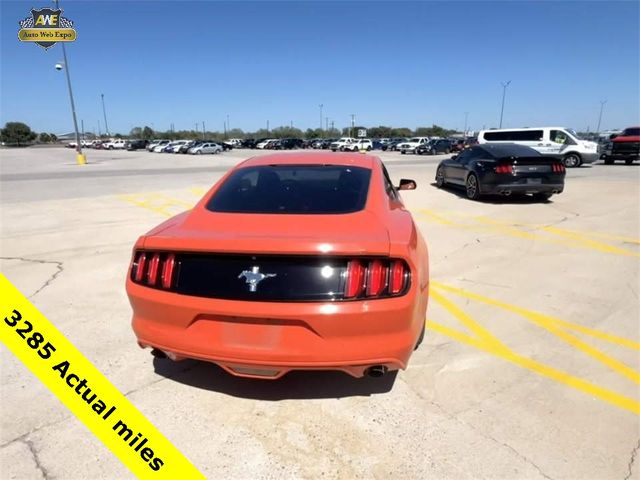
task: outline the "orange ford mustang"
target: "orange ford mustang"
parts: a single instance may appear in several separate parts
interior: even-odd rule
[[[276,379],[292,370],[341,370],[353,376],[380,376],[390,370],[405,369],[412,352],[423,341],[429,278],[427,246],[397,191],[416,188],[415,181],[401,180],[399,188],[394,187],[381,160],[374,156],[357,154],[297,153],[259,156],[243,162],[228,172],[191,210],[175,216],[138,239],[125,286],[133,309],[133,329],[141,347],[153,349],[152,354],[176,360],[190,358],[214,362],[235,376]]]

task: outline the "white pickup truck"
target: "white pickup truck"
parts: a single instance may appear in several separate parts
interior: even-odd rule
[[[339,151],[337,150],[343,151],[346,147],[351,146],[351,145],[356,143],[357,141],[356,139],[349,137],[343,137],[337,140],[337,141],[330,144],[330,149],[334,152]]]
[[[396,150],[400,151],[402,155],[408,153],[406,152],[411,152],[415,153],[416,148],[421,145],[425,144],[429,141],[429,137],[412,137],[408,141],[401,143],[396,146]]]
[[[110,150],[117,149],[125,149],[126,147],[126,141],[123,139],[113,139],[105,143],[103,143],[103,147]]]

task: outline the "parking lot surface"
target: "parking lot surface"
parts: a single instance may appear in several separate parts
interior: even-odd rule
[[[379,151],[396,185],[402,177],[416,179],[419,189],[401,193],[429,245],[432,283],[425,342],[414,354],[407,370],[379,378],[354,379],[337,372],[294,372],[275,382],[234,378],[212,364],[154,359],[137,345],[130,327],[131,310],[123,287],[132,247],[138,236],[170,216],[191,207],[228,168],[261,151],[235,150],[223,154],[197,156],[115,151],[87,151],[89,165],[75,166],[73,150],[58,148],[0,149],[1,270],[174,444],[208,478],[544,478],[640,478],[637,452],[640,445],[640,313],[638,295],[640,272],[640,165],[595,165],[567,171],[565,192],[544,203],[510,197],[471,202],[459,191],[436,188],[433,183],[437,162],[446,156],[418,156]],[[8,351],[2,348],[0,460],[2,478],[132,478],[132,474]]]

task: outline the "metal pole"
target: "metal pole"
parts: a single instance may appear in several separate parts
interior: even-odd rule
[[[83,119],[81,119],[81,123],[82,139],[84,142],[85,138],[84,123]]]
[[[205,123],[203,120],[202,124],[202,128],[203,126],[202,131],[203,132],[202,135],[204,141],[205,139]]]
[[[349,137],[352,137],[352,131],[355,125],[355,114],[351,114],[351,126],[349,132]]]
[[[320,113],[320,127],[319,127],[322,132],[322,123],[323,115],[322,111],[323,107],[323,104],[321,104],[319,105]]]
[[[98,134],[100,138],[102,134],[101,133],[101,125],[99,119],[98,122]]]
[[[601,133],[600,132],[601,122],[603,111],[604,104],[607,103],[607,100],[603,100],[605,101],[600,101],[601,106],[599,116],[598,123],[596,131],[597,134]]]
[[[110,134],[107,121],[105,105],[104,100],[104,94],[101,94],[102,104],[104,118],[105,124],[105,128],[107,136],[110,136]]]
[[[329,131],[329,118],[327,117],[325,117],[325,130]]]
[[[267,131],[268,133],[269,131],[269,120],[267,120],[267,125],[266,123]]]
[[[64,42],[61,42],[63,53],[64,68],[66,76],[70,100],[75,133],[76,141],[76,149],[77,155],[76,159],[78,164],[82,165],[86,164],[86,157],[83,155],[80,140],[80,136],[78,128],[76,115],[75,106],[70,78],[69,67],[68,58],[67,60],[66,50]],[[56,8],[59,8],[57,0],[56,1]]]
[[[502,128],[503,117],[504,105],[505,103],[506,89],[511,82],[510,80],[506,82],[500,82],[503,87],[502,105],[501,109],[500,122],[499,128]]]
[[[229,116],[227,113],[226,118],[227,132],[230,132],[231,129],[230,128]]]

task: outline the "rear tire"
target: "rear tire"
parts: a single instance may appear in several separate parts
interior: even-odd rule
[[[442,188],[443,187],[445,183],[444,169],[441,165],[437,170],[436,177],[436,184],[438,188]]]
[[[417,340],[416,344],[414,348],[414,351],[417,350],[422,343],[424,339],[425,336],[426,324],[424,324],[421,332]]]
[[[533,194],[532,196],[535,201],[541,202],[545,202],[549,200],[551,198],[552,194],[548,193],[535,193],[537,194]]]
[[[477,177],[475,173],[470,173],[467,178],[465,185],[465,189],[467,198],[474,201],[479,200],[480,196],[480,185]]]
[[[563,158],[563,162],[566,168],[573,168],[578,167],[580,166],[582,162],[580,156],[577,154],[573,153],[569,153]]]
[[[629,159],[625,160],[625,165],[632,165],[633,161],[632,159]]]

